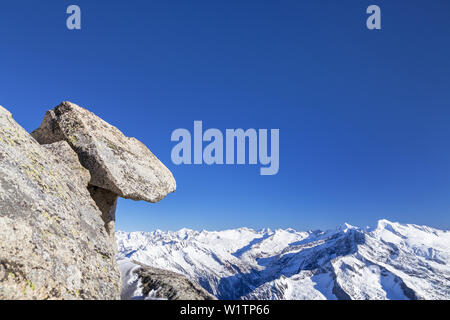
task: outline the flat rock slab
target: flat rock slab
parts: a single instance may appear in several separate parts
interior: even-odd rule
[[[65,142],[61,142],[43,147],[15,122],[8,111],[0,106],[0,299],[118,299],[120,295],[120,273],[114,259],[114,249],[101,217],[101,213],[87,189],[89,174],[78,161],[77,156]]]
[[[172,174],[143,143],[134,138],[127,137],[115,127],[109,124],[91,112],[69,102],[64,102],[54,109],[47,111],[40,127],[32,132],[32,136],[41,144],[47,144],[65,140],[77,154],[82,165],[90,171],[91,177],[90,184],[110,191],[121,197],[136,200],[144,200],[150,202],[157,202],[176,189],[176,183]]]

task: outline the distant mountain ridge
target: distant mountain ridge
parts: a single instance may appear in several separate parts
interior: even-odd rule
[[[149,266],[179,273],[198,283],[209,292],[220,299],[450,299],[450,232],[417,225],[396,223],[381,219],[375,228],[360,228],[345,224],[333,230],[300,232],[292,229],[263,230],[259,231],[243,228],[216,232],[182,229],[176,232],[115,232],[119,251],[118,259],[130,259]]]

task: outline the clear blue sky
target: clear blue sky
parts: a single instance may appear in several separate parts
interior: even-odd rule
[[[373,225],[379,218],[450,228],[450,4],[449,0],[343,1],[242,1],[197,0],[193,1],[103,1],[99,0],[1,1],[0,9],[0,104],[9,109],[20,124],[29,131],[39,126],[45,111],[68,99],[89,109],[124,132],[141,140],[167,165],[177,180],[178,190],[156,205],[120,199],[117,215],[117,227],[125,231],[188,228],[223,229],[244,226],[256,228],[292,227],[297,229],[326,228],[345,222],[357,225]],[[171,132],[178,127],[192,129],[193,120],[202,120],[205,128],[280,128],[280,170],[277,176],[259,176],[259,166],[174,166],[171,161]],[[365,10],[369,4],[378,4],[382,10],[382,31],[368,31],[365,26]],[[71,4],[80,5],[82,12],[82,31],[66,30],[66,7]]]

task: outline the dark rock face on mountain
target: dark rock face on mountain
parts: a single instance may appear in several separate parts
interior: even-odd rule
[[[125,283],[122,293],[122,299],[156,299],[179,300],[217,300],[217,298],[209,293],[198,284],[190,280],[181,274],[166,270],[150,267],[135,261],[121,260],[119,264],[122,274],[122,279]]]
[[[8,111],[0,107],[0,299],[118,299],[120,294],[120,275],[114,259],[114,250],[101,218],[101,213],[87,189],[87,184],[90,179],[89,172],[81,166],[76,155],[64,141],[43,147],[15,122]]]
[[[115,259],[116,245],[114,237],[115,210],[118,197],[156,202],[175,190],[176,184],[170,171],[140,142],[133,138],[127,138],[117,129],[88,111],[69,102],[65,102],[54,109],[47,112],[40,128],[29,134],[15,122],[8,111],[0,106],[0,299],[119,299],[121,288],[120,273]]]
[[[170,300],[217,300],[217,299],[200,286],[192,282],[182,275],[177,273],[165,270],[143,266],[138,270],[138,275],[141,280],[143,294],[147,296],[153,292],[155,298],[164,298]]]

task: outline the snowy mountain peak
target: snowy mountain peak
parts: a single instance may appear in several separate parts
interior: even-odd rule
[[[346,232],[351,229],[358,229],[358,227],[350,225],[351,224],[345,223],[336,228],[336,230]]]
[[[400,225],[400,224],[396,222],[392,222],[386,219],[380,219],[377,224],[377,229],[381,229],[392,228],[396,226]]]

